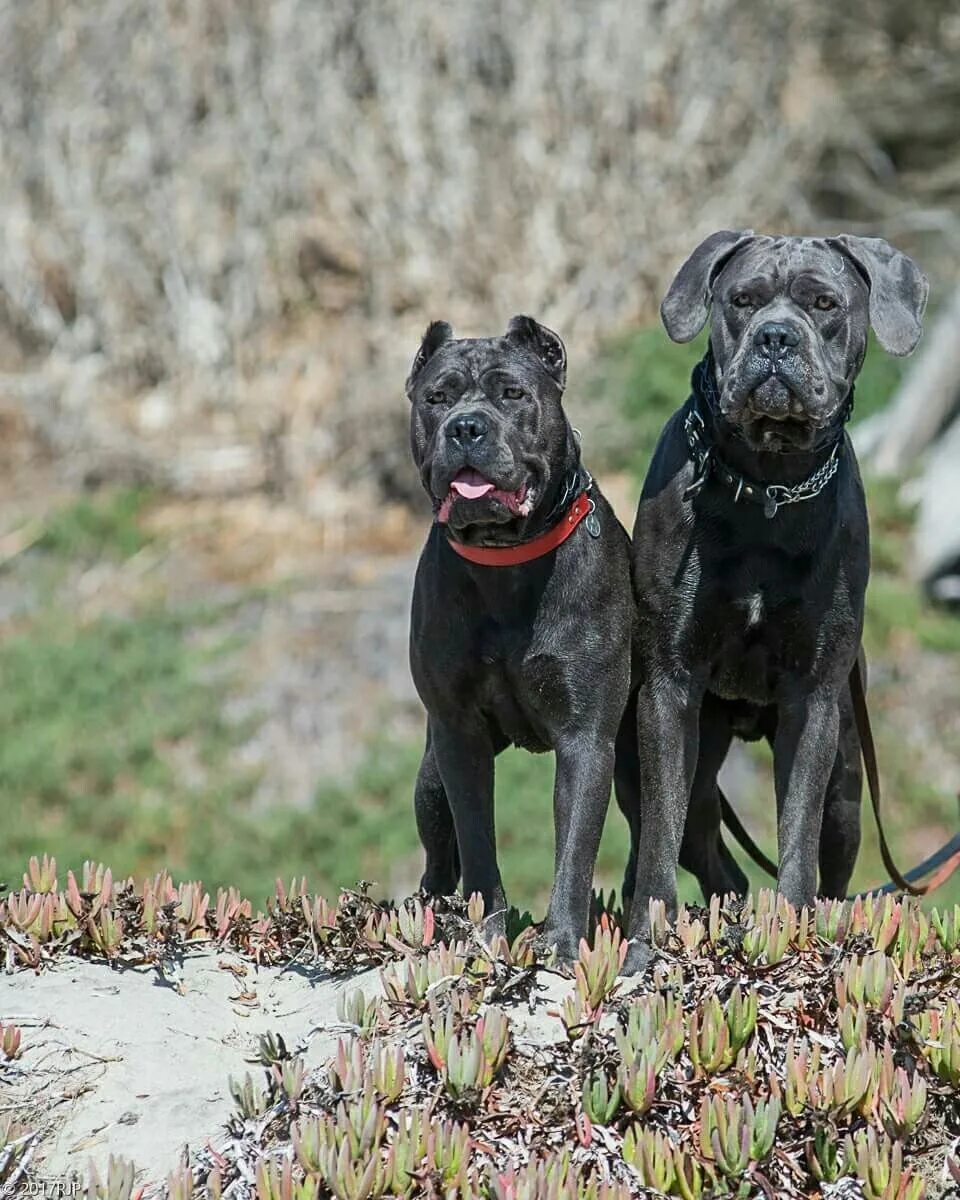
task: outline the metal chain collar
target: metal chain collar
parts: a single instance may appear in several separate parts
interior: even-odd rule
[[[772,520],[780,507],[813,499],[821,493],[838,470],[842,436],[835,442],[826,461],[808,477],[796,485],[763,484],[735,472],[719,458],[713,447],[706,444],[704,436],[706,427],[702,417],[694,406],[685,418],[684,427],[690,453],[696,472],[694,482],[684,491],[684,499],[691,499],[702,490],[711,474],[734,490],[734,502],[739,502],[741,498],[762,505],[765,517]]]

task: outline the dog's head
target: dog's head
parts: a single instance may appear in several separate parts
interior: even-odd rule
[[[433,501],[438,521],[448,525],[458,536],[472,526],[481,537],[493,527],[526,520],[553,491],[568,466],[568,427],[561,404],[566,372],[566,353],[560,337],[528,316],[513,317],[504,336],[479,339],[455,339],[450,325],[440,321],[430,324],[414,360],[405,388],[411,403],[411,449],[424,487]]]
[[[804,450],[815,444],[822,429],[841,421],[849,391],[863,363],[869,326],[888,353],[909,355],[919,340],[928,287],[926,278],[913,261],[883,240],[845,235],[828,238],[754,236],[750,231],[720,231],[707,238],[681,267],[660,308],[667,334],[676,342],[690,341],[711,317],[711,345],[715,361],[721,413],[755,450]]]

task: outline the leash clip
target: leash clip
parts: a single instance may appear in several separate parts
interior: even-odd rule
[[[584,523],[587,531],[591,537],[596,538],[600,537],[601,529],[599,519],[595,514],[596,504],[592,498],[588,498],[589,508]]]

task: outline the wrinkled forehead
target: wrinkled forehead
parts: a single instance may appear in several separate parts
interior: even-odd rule
[[[476,382],[486,373],[496,369],[530,377],[538,373],[539,363],[535,356],[503,337],[473,339],[458,339],[446,342],[428,362],[422,373],[422,379],[435,383],[447,375],[460,377]]]
[[[867,286],[852,260],[837,247],[820,238],[804,237],[760,237],[736,254],[723,270],[716,281],[715,293],[719,294],[732,287],[761,281],[776,292],[785,291],[800,277],[844,294],[848,299],[867,295]]]

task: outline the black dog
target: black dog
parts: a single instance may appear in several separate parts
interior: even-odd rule
[[[719,232],[706,239],[680,269],[660,309],[671,339],[689,342],[712,316],[709,352],[693,374],[693,395],[664,428],[645,482],[634,529],[634,577],[638,598],[641,677],[637,696],[641,795],[633,801],[635,892],[630,918],[631,948],[627,969],[639,970],[648,956],[648,899],[663,898],[671,915],[676,909],[676,868],[680,851],[697,862],[705,892],[744,891],[745,880],[717,840],[721,806],[715,778],[733,737],[768,738],[773,747],[778,824],[779,891],[796,905],[812,903],[818,885],[825,896],[845,895],[858,849],[861,762],[848,685],[860,648],[869,560],[867,512],[858,469],[844,425],[852,407],[854,382],[864,359],[869,324],[887,352],[910,354],[920,337],[928,283],[913,262],[880,239],[755,237],[751,233]]]
[[[455,341],[450,325],[437,321],[428,328],[406,383],[412,405],[411,448],[425,489],[433,501],[436,518],[419,562],[412,605],[410,660],[415,684],[428,713],[427,742],[415,790],[416,819],[427,859],[421,887],[433,895],[453,893],[462,872],[464,894],[482,893],[492,934],[504,930],[505,898],[496,856],[494,813],[494,758],[508,744],[556,754],[554,818],[556,844],[553,887],[543,935],[565,957],[573,957],[587,929],[593,871],[611,788],[615,741],[629,692],[635,608],[630,584],[629,537],[580,462],[579,446],[561,406],[567,360],[561,338],[528,317],[514,317],[504,337]]]

